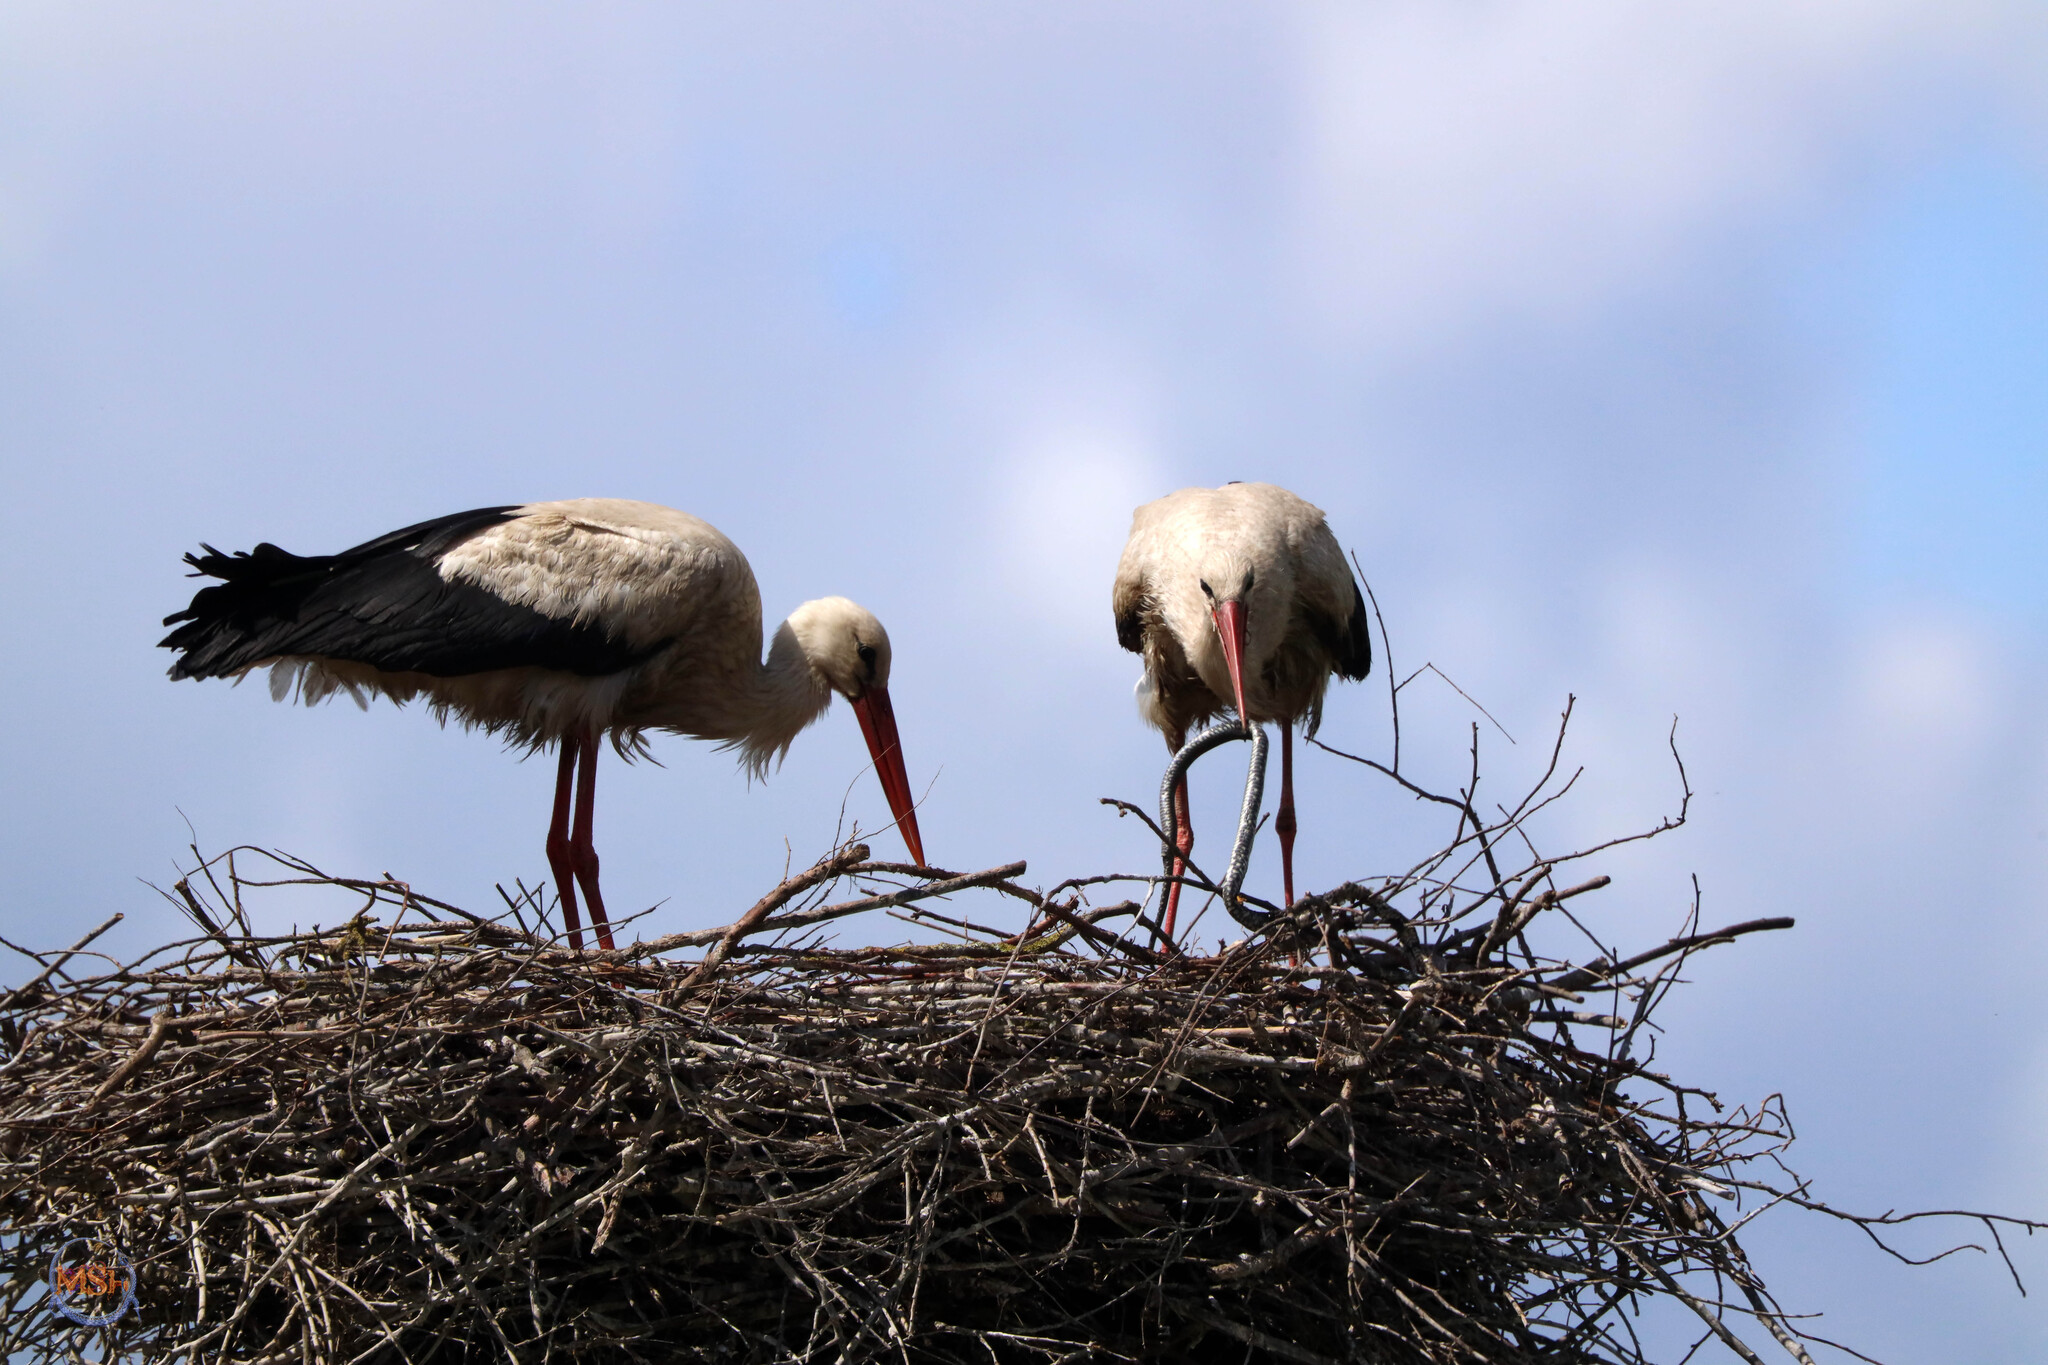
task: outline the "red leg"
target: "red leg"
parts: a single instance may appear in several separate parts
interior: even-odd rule
[[[581,743],[581,771],[577,791],[574,832],[570,843],[577,880],[582,889],[602,951],[613,951],[614,944],[599,889],[599,860],[593,842],[594,786],[600,739],[594,729],[584,732]]]
[[[1186,857],[1191,851],[1193,841],[1189,789],[1184,775],[1176,789],[1175,802],[1175,845],[1179,856],[1174,860],[1172,874],[1175,880],[1168,885],[1164,911],[1160,923],[1162,939],[1169,944],[1173,943],[1178,904],[1182,887],[1178,879],[1184,874]],[[1169,731],[1166,736],[1170,753],[1178,754],[1185,742],[1184,731]]]
[[[574,737],[564,737],[560,742],[560,757],[552,820],[546,848],[572,949],[581,952],[582,944],[570,833],[571,800],[579,743]]]
[[[1292,786],[1291,721],[1283,721],[1280,726],[1282,743],[1281,747],[1282,789],[1280,803],[1274,823],[1282,852],[1285,905],[1291,909],[1295,899],[1292,874],[1292,852],[1297,828]]]

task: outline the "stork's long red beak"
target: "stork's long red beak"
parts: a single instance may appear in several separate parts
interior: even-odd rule
[[[1234,699],[1240,719],[1249,730],[1251,724],[1247,709],[1242,671],[1246,644],[1246,628],[1243,602],[1236,600],[1220,602],[1211,611],[1224,654],[1234,693]]]
[[[892,705],[885,686],[869,686],[852,704],[859,721],[894,819],[916,864],[926,866],[922,844]]]

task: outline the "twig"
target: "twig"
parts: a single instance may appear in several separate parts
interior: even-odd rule
[[[0,1010],[11,1008],[19,1001],[28,999],[67,964],[71,958],[83,950],[105,932],[126,917],[123,913],[116,913],[63,952],[39,973],[21,986],[10,991],[0,999]]]

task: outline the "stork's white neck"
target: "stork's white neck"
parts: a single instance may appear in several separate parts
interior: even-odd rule
[[[739,724],[722,738],[741,751],[742,763],[753,777],[765,777],[770,767],[779,762],[797,735],[828,709],[834,691],[812,663],[787,620],[776,629],[765,661],[758,666],[734,719]]]
[[[720,631],[699,631],[694,648],[681,642],[643,682],[640,705],[629,706],[631,726],[666,729],[699,738],[717,740],[741,751],[742,763],[758,777],[781,759],[795,737],[828,707],[834,693],[850,697],[887,686],[890,656],[887,634],[873,615],[846,599],[834,597],[805,602],[773,633],[765,661],[760,658],[758,616]]]

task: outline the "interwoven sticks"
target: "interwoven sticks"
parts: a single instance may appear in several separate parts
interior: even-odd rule
[[[872,862],[853,845],[779,886],[733,925],[597,955],[563,952],[524,897],[489,922],[385,881],[335,880],[297,862],[264,881],[216,859],[174,890],[207,935],[95,977],[56,970],[10,997],[0,1020],[0,1248],[8,1270],[0,1333],[8,1358],[354,1362],[383,1361],[1642,1361],[1629,1310],[1652,1298],[1680,1302],[1746,1353],[1759,1330],[1804,1357],[1729,1229],[1743,1202],[1781,1196],[1744,1172],[1790,1137],[1777,1109],[1730,1112],[1635,1060],[1634,1040],[1684,955],[1774,920],[1576,965],[1527,953],[1527,928],[1594,884],[1551,885],[1548,864],[1451,896],[1452,879],[1414,874],[1310,897],[1270,933],[1194,959],[1147,941],[1139,905],[1085,906],[1072,882],[1044,895],[1017,885],[1018,865],[963,877]],[[40,1306],[50,1245],[81,1230],[111,1238],[140,1268],[139,1309],[108,1329],[77,1328]],[[245,933],[242,897],[282,881],[315,883],[347,901],[342,929],[271,937]],[[860,909],[912,916],[948,943],[842,949],[789,937]],[[1028,927],[1006,936],[930,899],[976,887],[1030,904]]]

